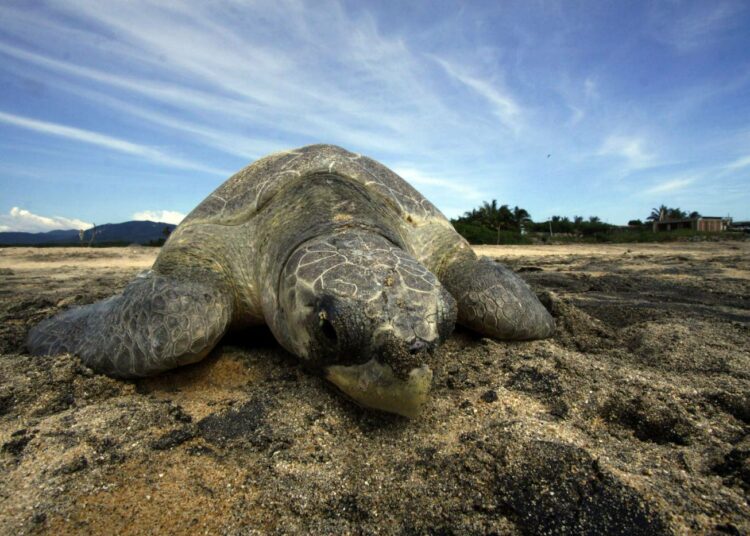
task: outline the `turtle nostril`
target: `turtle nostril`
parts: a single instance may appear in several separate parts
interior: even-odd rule
[[[419,339],[414,339],[416,340],[412,341],[409,347],[409,353],[413,355],[418,353],[422,351],[426,348],[426,344],[423,340]]]

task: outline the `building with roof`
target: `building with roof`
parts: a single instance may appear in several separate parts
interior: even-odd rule
[[[669,219],[665,217],[660,217],[660,219],[653,222],[653,232],[670,231],[680,229],[690,229],[694,231],[705,232],[721,232],[725,231],[730,227],[732,222],[731,218],[727,217],[698,216],[698,217],[679,219]]]

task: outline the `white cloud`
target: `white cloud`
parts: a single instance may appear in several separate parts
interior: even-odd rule
[[[211,168],[179,158],[172,157],[158,150],[110,136],[86,130],[50,122],[37,120],[17,115],[0,112],[0,122],[41,133],[99,146],[119,152],[143,157],[154,162],[172,167],[191,169],[228,177],[229,172]]]
[[[521,127],[521,108],[509,92],[497,84],[468,74],[454,64],[436,56],[429,56],[436,61],[451,77],[465,85],[484,98],[492,105],[494,114],[498,117],[503,124],[511,130],[516,131]]]
[[[750,166],[750,155],[746,155],[735,160],[724,166],[725,171],[734,171]]]
[[[178,224],[185,218],[185,214],[177,211],[163,210],[147,210],[143,211],[137,212],[132,215],[134,220],[143,221],[150,221],[163,223]]]
[[[645,194],[652,194],[672,192],[680,190],[694,182],[695,178],[684,178],[682,179],[673,179],[665,181],[650,188],[644,191]]]
[[[419,41],[382,28],[368,9],[353,8],[335,0],[322,0],[313,4],[291,0],[260,1],[236,6],[233,2],[208,4],[132,2],[103,5],[86,0],[72,0],[32,11],[11,6],[0,6],[0,17],[7,25],[10,38],[0,43],[0,57],[28,80],[75,95],[89,106],[108,109],[131,124],[157,130],[173,143],[175,134],[182,142],[215,149],[248,160],[285,147],[319,142],[336,143],[382,160],[390,155],[428,160],[439,154],[456,160],[483,152],[490,143],[493,154],[506,148],[507,128],[518,134],[525,114],[494,67],[489,74],[473,54],[437,72],[433,58],[412,49]],[[456,81],[478,96],[483,110],[470,110],[443,89]],[[500,121],[487,121],[488,111]],[[97,47],[80,45],[96,41]],[[452,132],[449,140],[441,133]]]
[[[400,39],[382,36],[372,18],[348,14],[338,2],[326,2],[324,6],[309,7],[302,3],[263,3],[236,10],[231,5],[216,6],[138,3],[118,4],[102,9],[97,3],[73,1],[55,6],[69,18],[84,20],[93,28],[105,28],[112,39],[106,39],[108,56],[91,49],[69,56],[86,58],[86,65],[77,65],[0,43],[0,52],[46,69],[146,96],[173,110],[176,106],[191,116],[201,116],[206,125],[222,124],[226,139],[232,139],[232,130],[246,131],[248,124],[311,137],[318,141],[361,140],[360,148],[371,147],[395,152],[404,146],[393,138],[411,133],[416,117],[430,116],[439,110],[441,119],[459,123],[459,116],[446,108],[422,74],[423,69]],[[0,10],[4,18],[20,20],[19,27],[35,33],[24,13],[10,9]],[[127,76],[108,73],[113,58],[129,67]],[[65,29],[48,20],[42,37]],[[353,72],[351,77],[333,76],[343,65]],[[319,62],[333,50],[337,51],[333,64]],[[279,26],[289,38],[280,43],[276,36]],[[163,20],[170,20],[170,32],[163,32]],[[101,35],[91,30],[91,39],[102,40]]]
[[[573,126],[579,123],[585,116],[584,110],[578,107],[572,105],[568,105],[568,108],[571,110],[572,114],[568,122],[569,125]]]
[[[210,146],[224,153],[237,156],[248,161],[257,159],[267,154],[279,151],[289,147],[277,141],[263,139],[225,131],[182,119],[158,111],[153,107],[132,104],[104,93],[81,88],[61,82],[57,85],[58,89],[67,91],[91,101],[95,101],[153,124],[185,134],[193,140]]]
[[[584,81],[584,94],[587,99],[593,99],[599,97],[598,86],[597,82],[593,77],[589,76]]]
[[[644,139],[639,137],[612,135],[606,139],[599,150],[598,154],[604,156],[615,156],[623,158],[628,162],[629,167],[636,169],[640,169],[650,166],[655,161],[655,155],[644,148],[646,143]]]
[[[25,76],[58,88],[60,74],[75,81],[64,89],[82,97],[93,86],[110,86],[103,94],[111,96],[113,87],[123,94],[139,94],[140,119],[192,135],[198,141],[234,154],[255,157],[279,148],[278,138],[301,137],[307,142],[341,143],[362,151],[430,153],[429,144],[444,141],[439,137],[415,134],[437,121],[456,131],[463,130],[467,139],[473,132],[457,112],[446,105],[424,74],[426,70],[399,38],[383,37],[369,17],[353,18],[335,1],[314,9],[304,4],[244,6],[240,15],[225,19],[227,5],[205,10],[200,3],[192,6],[142,4],[118,4],[102,11],[96,4],[73,1],[59,6],[68,18],[88,20],[94,27],[105,27],[117,40],[105,40],[109,54],[103,59],[97,48],[67,56],[84,58],[81,66],[0,42],[0,53],[22,61]],[[0,7],[0,17],[19,20],[19,27],[35,34],[25,14]],[[65,31],[53,20],[44,25],[44,42],[50,33]],[[250,128],[265,133],[265,142],[246,134]],[[282,27],[289,38],[279,43],[274,28]],[[98,103],[117,108],[116,99],[97,98]],[[111,62],[117,63],[127,75],[111,74]],[[335,49],[334,62],[320,62]],[[164,19],[170,20],[170,32],[162,31]],[[92,30],[90,38],[98,42],[102,37]],[[339,73],[345,68],[351,75],[342,77]],[[57,74],[52,81],[46,70]],[[151,114],[152,109],[168,112]],[[257,19],[269,21],[258,26]]]
[[[429,175],[413,167],[396,166],[393,170],[418,190],[423,186],[434,187],[432,190],[449,190],[451,193],[456,194],[469,201],[480,201],[483,195],[475,188],[470,185],[465,181],[454,181]]]
[[[742,18],[737,16],[744,7],[742,2],[726,1],[700,2],[675,5],[668,2],[658,3],[653,3],[651,17],[651,32],[656,39],[675,48],[679,52],[685,53],[709,45],[727,33],[728,29],[733,25],[741,24]]]
[[[7,215],[0,215],[0,231],[43,232],[54,230],[87,229],[93,226],[93,224],[79,219],[59,216],[44,216],[35,214],[27,210],[17,207],[12,207]]]

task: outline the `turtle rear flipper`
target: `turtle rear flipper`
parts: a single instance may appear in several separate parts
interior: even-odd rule
[[[499,339],[520,340],[542,339],[553,336],[555,325],[554,320],[526,283],[518,276],[504,265],[484,257],[479,259],[473,253],[461,255],[451,261],[443,270],[441,281],[458,302],[458,323],[480,333]]]
[[[34,355],[52,355],[67,353],[78,355],[86,365],[97,371],[114,377],[129,378],[148,376],[169,369],[198,361],[207,355],[226,331],[231,317],[232,300],[228,294],[212,281],[185,281],[151,273],[132,281],[121,294],[93,304],[68,310],[42,322],[31,330],[27,339],[27,347]]]

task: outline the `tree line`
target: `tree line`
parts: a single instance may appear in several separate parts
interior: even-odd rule
[[[679,208],[672,208],[662,204],[658,207],[652,209],[650,214],[646,218],[646,222],[652,222],[659,221],[663,214],[665,219],[670,220],[680,220],[697,218],[702,217],[700,213],[696,211],[687,212]],[[640,226],[645,224],[639,218],[628,222],[628,226]],[[651,225],[647,223],[646,225]]]
[[[541,222],[535,222],[527,210],[518,206],[511,207],[507,204],[499,205],[495,199],[489,202],[485,201],[481,205],[450,221],[458,231],[472,244],[497,244],[530,243],[528,235],[532,233],[540,233],[547,236],[555,234],[596,237],[622,228],[603,222],[600,217],[593,215],[586,218],[579,215],[571,217],[555,215]],[[639,219],[629,221],[628,226],[634,230],[647,230],[651,228],[651,222],[659,220],[662,214],[668,219],[683,219],[700,217],[699,213],[695,211],[689,213],[678,208],[672,208],[662,205],[653,209],[644,222]]]

